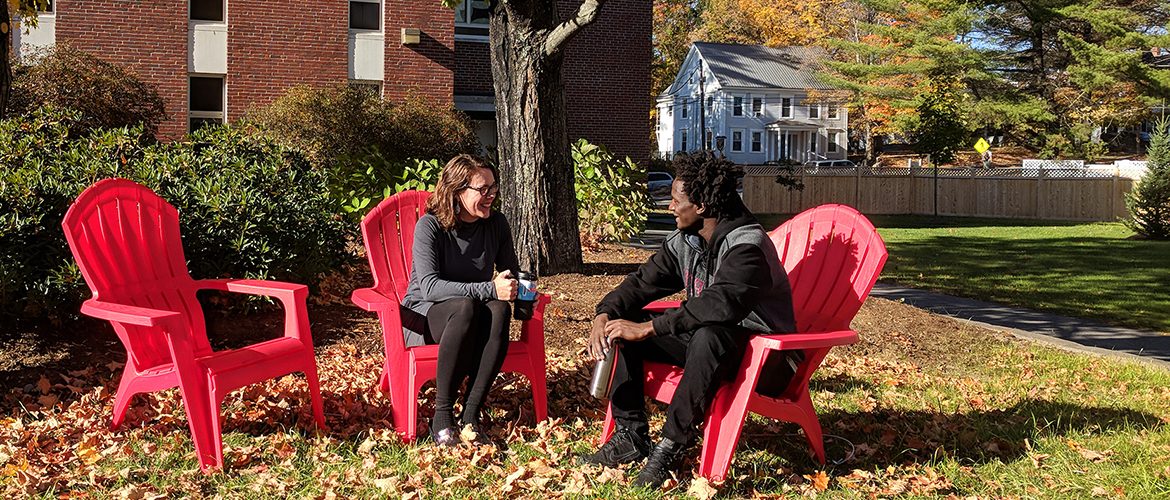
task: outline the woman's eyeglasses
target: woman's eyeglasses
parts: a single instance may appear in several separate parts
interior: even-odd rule
[[[499,185],[495,183],[489,185],[477,187],[471,186],[465,186],[466,189],[470,189],[479,192],[483,196],[487,197],[497,195],[499,191]]]

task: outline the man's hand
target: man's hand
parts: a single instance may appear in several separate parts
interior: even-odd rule
[[[517,280],[513,279],[510,271],[506,270],[501,272],[494,278],[493,283],[495,290],[497,299],[504,301],[511,301],[515,299],[517,294],[518,286]]]
[[[593,321],[587,347],[588,353],[593,360],[600,360],[604,358],[609,348],[609,344],[606,338],[605,325],[609,321],[607,313],[597,314]]]
[[[615,339],[622,339],[629,342],[636,342],[641,341],[655,334],[652,322],[636,323],[626,320],[620,319],[609,321],[605,324],[605,331],[607,344],[611,343]]]

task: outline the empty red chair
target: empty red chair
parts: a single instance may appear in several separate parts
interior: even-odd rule
[[[886,246],[868,219],[850,206],[831,204],[809,209],[769,233],[788,274],[793,294],[797,333],[754,336],[747,347],[744,359],[734,380],[720,387],[707,413],[698,473],[717,482],[726,476],[748,411],[780,420],[798,424],[803,430],[819,462],[825,464],[822,431],[810,398],[809,379],[833,346],[856,343],[859,335],[848,327],[875,283],[887,258]],[[755,392],[765,360],[770,352],[801,349],[805,356],[788,386],[778,398],[766,397]],[[683,369],[662,363],[645,362],[646,394],[662,402],[669,402],[682,375]],[[605,419],[601,442],[608,440],[614,428],[611,408]],[[679,306],[677,302],[660,301],[647,306],[647,310],[662,311]]]
[[[405,442],[413,442],[417,434],[417,393],[426,382],[435,378],[439,345],[406,347],[399,307],[408,287],[412,261],[412,249],[415,225],[426,212],[426,201],[431,193],[419,191],[404,191],[389,197],[364,217],[361,226],[366,251],[375,283],[373,287],[355,290],[350,297],[354,303],[365,310],[377,313],[382,326],[386,356],[379,384],[381,390],[390,392],[394,425]],[[524,374],[531,381],[536,421],[547,419],[546,365],[544,348],[543,313],[549,298],[540,293],[531,319],[523,321],[520,340],[511,342],[501,371]]]
[[[306,373],[316,425],[324,429],[324,416],[305,301],[309,290],[303,285],[257,280],[193,280],[189,273],[181,243],[177,210],[144,186],[122,179],[109,179],[98,182],[84,191],[69,209],[62,223],[68,244],[93,297],[82,304],[81,313],[110,322],[129,354],[115,399],[112,428],[118,428],[134,395],[179,387],[200,466],[204,471],[224,465],[219,409],[226,394],[245,385],[299,371]],[[204,289],[269,296],[280,300],[285,312],[285,331],[282,337],[241,348],[216,352],[210,346],[196,291]]]

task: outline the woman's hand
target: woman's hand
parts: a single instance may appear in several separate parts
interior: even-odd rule
[[[604,329],[606,335],[607,345],[612,343],[613,340],[619,338],[629,342],[638,342],[654,335],[653,322],[636,323],[626,320],[620,319],[606,322]]]
[[[517,297],[518,284],[516,280],[512,279],[510,270],[505,270],[497,275],[493,280],[497,299],[505,301],[512,301]]]
[[[588,341],[587,349],[590,357],[595,360],[602,360],[606,355],[609,348],[609,343],[606,337],[605,327],[608,320],[608,314],[603,313],[597,315],[593,321],[590,335]]]

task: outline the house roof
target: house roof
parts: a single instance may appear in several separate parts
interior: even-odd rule
[[[768,47],[761,45],[747,45],[697,42],[693,45],[720,84],[727,87],[807,89],[830,89],[834,88],[817,79],[816,74],[825,55],[824,51],[816,48],[796,46],[786,47]]]

